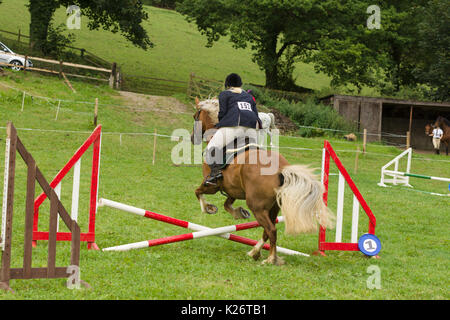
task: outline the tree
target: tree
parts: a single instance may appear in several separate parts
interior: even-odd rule
[[[355,85],[359,92],[364,85],[378,88],[382,94],[397,95],[404,89],[413,89],[417,95],[421,95],[419,85],[423,84],[428,87],[427,93],[431,98],[441,100],[449,99],[450,80],[448,76],[450,72],[450,8],[446,0],[386,0],[377,2],[381,12],[381,21],[379,29],[370,30],[366,27],[336,29],[334,34],[330,34],[323,38],[318,45],[318,51],[311,56],[310,61],[314,63],[317,70],[332,76],[332,83],[337,85],[351,83]],[[356,17],[356,13],[362,13],[364,8],[360,7],[348,17]],[[359,16],[358,21],[365,18]],[[349,21],[348,26],[352,25]]]
[[[334,84],[352,83],[360,90],[363,84],[378,88],[382,94],[397,95],[405,88],[410,88],[419,94],[422,89],[418,85],[424,85],[430,89],[426,92],[432,99],[439,100],[449,99],[450,80],[448,76],[450,69],[450,8],[446,0],[388,0],[378,2],[381,12],[381,20],[380,29],[369,30],[365,28],[345,28],[328,37],[324,37],[318,46],[318,51],[312,56],[311,61],[315,63],[316,69],[332,76]],[[362,7],[356,12],[363,12]]]
[[[416,78],[417,83],[427,84],[430,88],[428,94],[435,100],[450,101],[450,7],[447,1],[441,0],[432,0],[427,2],[426,6],[419,9],[422,20],[418,25],[419,34],[417,50],[420,56],[413,71]]]
[[[100,0],[30,0],[28,6],[31,17],[30,28],[30,42],[33,48],[41,51],[47,39],[48,31],[54,14],[57,9],[62,6],[76,5],[80,7],[82,14],[90,19],[88,26],[92,31],[101,27],[115,33],[120,31],[124,37],[135,45],[144,49],[154,46],[141,24],[143,21],[148,19],[148,15],[144,10],[141,0],[110,0],[106,1]]]
[[[265,72],[267,88],[283,89],[285,83],[293,83],[292,74],[294,62],[305,59],[310,51],[317,49],[317,44],[319,40],[331,27],[327,18],[328,12],[333,5],[333,1],[315,0],[300,0],[294,1],[272,0],[249,0],[245,1],[237,0],[185,0],[177,6],[177,10],[186,16],[187,20],[196,23],[199,29],[207,38],[207,45],[211,46],[223,36],[228,35],[235,48],[245,48],[249,45],[253,52],[253,60]]]
[[[390,61],[386,52],[387,46],[380,47],[380,40],[386,40],[385,30],[369,30],[366,23],[368,18],[367,9],[373,4],[374,0],[289,0],[252,0],[248,1],[228,0],[185,0],[176,9],[186,16],[188,21],[196,23],[200,31],[207,36],[207,45],[210,46],[221,37],[228,35],[235,48],[245,48],[249,45],[253,51],[253,59],[266,74],[266,87],[278,89],[289,89],[294,86],[293,72],[295,62],[300,61],[314,64],[316,71],[325,73],[332,78],[332,85],[354,84],[359,92],[365,85],[374,86],[384,77],[383,70],[389,67]],[[398,19],[399,13],[395,10],[385,10],[386,5],[380,5],[383,9],[383,27],[392,19]],[[396,44],[401,48],[401,41]]]
[[[331,83],[332,86],[337,86],[350,84],[354,85],[359,93],[363,86],[374,86],[379,78],[379,67],[385,63],[385,59],[380,59],[380,50],[374,47],[379,45],[377,37],[379,30],[375,29],[369,29],[367,25],[368,15],[367,10],[373,1],[339,1],[335,7],[330,7],[327,18],[328,19],[322,23],[327,24],[328,28],[316,45],[316,50],[312,51],[304,61],[313,64],[316,72],[321,72],[326,74],[332,78]]]
[[[184,0],[142,0],[144,5],[148,5],[157,7],[171,9],[175,9],[176,5],[177,2],[181,2]]]

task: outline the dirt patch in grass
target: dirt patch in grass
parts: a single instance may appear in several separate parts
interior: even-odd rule
[[[184,114],[193,115],[193,107],[184,104],[175,98],[174,97],[158,96],[142,94],[125,91],[119,91],[120,96],[119,98],[127,108],[134,113],[133,121],[137,124],[146,126],[152,118],[154,118],[153,114],[157,113],[159,119],[171,124],[176,123],[179,119],[174,115]]]
[[[177,100],[176,98],[163,96],[158,96],[148,95],[124,91],[120,91],[120,96],[124,103],[126,105],[131,107],[131,110],[138,112],[142,112],[157,111],[167,113],[192,113],[192,107],[186,105]]]
[[[275,118],[275,124],[282,134],[294,133],[297,132],[298,128],[296,124],[288,117],[284,115],[278,110],[274,108],[270,108],[270,112],[274,114]]]

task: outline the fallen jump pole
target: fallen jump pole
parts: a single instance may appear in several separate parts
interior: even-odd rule
[[[425,179],[435,180],[447,182],[450,182],[450,178],[437,177],[431,176],[422,175],[418,174],[414,174],[405,172],[393,171],[389,170],[385,170],[384,172],[385,174],[398,175],[410,177]]]
[[[197,232],[145,241],[107,248],[103,249],[103,251],[126,251],[134,249],[142,248],[194,239],[210,236],[218,236],[228,240],[234,241],[252,246],[256,245],[258,241],[235,235],[229,233],[236,231],[254,228],[260,226],[258,222],[251,222],[230,226],[223,227],[215,229],[178,219],[167,216],[106,199],[99,199],[98,206],[106,206],[148,218],[164,222],[196,231]],[[277,252],[289,255],[295,255],[310,256],[307,254],[277,246]],[[269,251],[270,245],[266,244],[262,248]],[[285,218],[279,217],[276,222],[283,222]]]

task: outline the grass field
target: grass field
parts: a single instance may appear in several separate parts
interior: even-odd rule
[[[264,74],[251,59],[251,49],[234,49],[227,38],[223,38],[211,48],[205,48],[206,37],[202,36],[195,25],[187,22],[182,15],[174,11],[145,6],[150,18],[143,24],[156,46],[152,49],[145,51],[135,47],[119,34],[113,34],[104,30],[90,31],[87,27],[88,19],[82,16],[82,25],[80,30],[70,30],[76,37],[75,46],[84,48],[109,61],[116,61],[125,73],[166,79],[187,81],[191,72],[199,76],[210,79],[223,80],[228,73],[238,72],[246,83],[265,84]],[[0,29],[18,33],[19,28],[25,34],[29,34],[29,22],[30,16],[25,4],[29,2],[25,0],[4,0],[0,7]],[[330,80],[326,75],[315,73],[313,66],[298,62],[294,74],[298,85],[316,90],[321,90],[330,86]],[[64,7],[57,11],[54,20],[54,25],[65,24],[67,18]],[[373,90],[365,89],[363,93],[369,94],[376,94]],[[11,37],[0,32],[0,41],[4,36]]]
[[[361,144],[329,139],[377,218],[376,234],[382,241],[381,259],[369,259],[357,252],[327,252],[327,257],[306,257],[285,256],[285,266],[277,267],[254,261],[245,254],[250,247],[216,238],[207,238],[121,253],[113,252],[87,251],[84,243],[81,252],[81,278],[91,285],[93,289],[67,290],[64,280],[11,280],[11,286],[17,294],[0,292],[0,299],[250,299],[286,300],[307,299],[449,299],[449,198],[437,197],[400,188],[385,189],[377,186],[381,166],[400,153],[399,149],[369,143],[367,154],[359,156],[358,171],[354,174],[355,150]],[[66,100],[91,101],[98,96],[100,100],[99,122],[103,125],[103,132],[99,196],[212,227],[238,223],[222,208],[224,198],[220,195],[206,197],[220,208],[217,215],[206,215],[201,212],[193,191],[202,180],[199,167],[174,167],[171,161],[171,150],[177,144],[164,137],[158,138],[156,164],[152,165],[153,137],[129,133],[151,133],[158,128],[158,133],[170,135],[177,128],[192,129],[192,107],[172,113],[143,108],[129,108],[119,94],[106,87],[89,85],[73,81],[78,94],[73,94],[58,78],[9,73],[0,79],[0,144],[4,144],[6,120],[13,121],[25,146],[33,155],[46,178],[51,180],[93,129],[93,105],[64,102],[55,121],[57,102],[28,97],[21,112],[22,92],[5,88],[1,83],[37,95]],[[102,248],[110,246],[185,233],[183,229],[106,208],[99,208],[96,224],[96,242]],[[320,167],[323,138],[302,138],[280,137],[280,146],[308,148],[313,150],[280,149],[290,162]],[[22,260],[23,225],[26,172],[20,160],[17,171],[14,224],[13,267],[19,267]],[[442,156],[414,154],[412,172],[434,176],[450,176],[450,159]],[[317,233],[293,237],[285,235],[283,226],[278,226],[278,245],[312,254],[317,248]],[[89,161],[82,166],[82,191],[80,205],[80,226],[85,231],[87,222]],[[444,193],[448,192],[448,185],[439,181],[413,180],[414,189]],[[381,290],[368,289],[366,282],[370,274],[366,271],[373,264],[381,269]],[[46,266],[46,242],[39,242],[34,252],[33,267]],[[344,242],[350,238],[351,194],[349,188],[346,192],[346,211],[344,219]],[[60,265],[68,264],[69,244],[59,242],[57,260]],[[69,208],[71,196],[71,175],[62,187],[62,201]],[[331,176],[330,207],[336,209],[337,176]],[[41,211],[39,230],[45,230],[48,211],[45,206]],[[261,235],[261,230],[248,230],[238,233],[258,240]],[[361,213],[359,228],[361,234],[367,231],[368,219]],[[0,173],[4,168],[4,152],[0,152]],[[332,230],[328,235],[330,241],[334,235]],[[330,172],[338,172],[333,164]],[[83,131],[77,134],[66,131]],[[57,130],[53,132],[36,129]]]

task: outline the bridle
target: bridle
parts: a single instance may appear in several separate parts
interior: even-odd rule
[[[194,139],[192,140],[195,145],[196,143],[194,143],[199,141],[195,140],[197,138],[198,140],[198,134],[200,134],[200,140],[197,144],[201,144],[201,142],[203,138],[203,130],[202,123],[200,120],[200,114],[202,110],[200,109],[198,109],[194,116],[193,135]]]
[[[194,116],[194,120],[197,121],[199,121],[201,110],[202,109],[198,109],[195,114]]]

